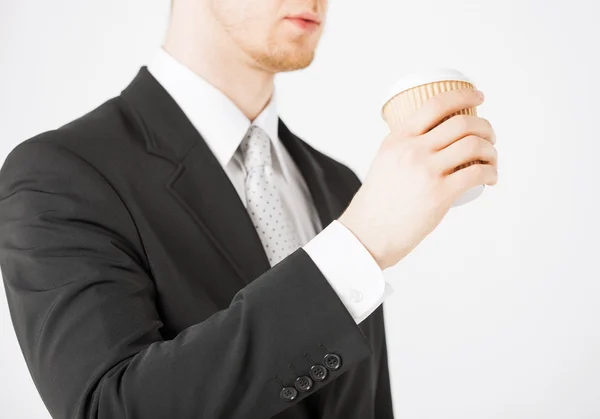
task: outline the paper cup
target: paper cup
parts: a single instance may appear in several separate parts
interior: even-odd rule
[[[430,98],[442,92],[461,89],[475,89],[474,83],[457,70],[443,68],[409,74],[402,78],[391,87],[386,96],[381,110],[382,116],[392,131],[408,118]],[[483,191],[486,185],[479,185],[470,189],[454,201],[453,207],[461,205],[471,201],[478,197]],[[462,114],[469,115],[477,115],[476,108],[468,108],[449,115],[439,122],[440,124],[453,116]],[[478,160],[461,165],[454,169],[456,171],[482,161]]]

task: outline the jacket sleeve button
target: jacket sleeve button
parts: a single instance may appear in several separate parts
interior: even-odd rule
[[[281,390],[280,395],[281,399],[285,401],[293,401],[297,396],[298,392],[295,388],[291,387],[285,387]]]
[[[297,378],[295,382],[295,386],[299,391],[304,392],[308,391],[312,388],[313,384],[313,382],[311,378],[307,376],[302,376]]]
[[[310,376],[316,381],[324,381],[327,377],[328,375],[328,371],[324,366],[320,364],[316,364],[311,367],[310,372]]]
[[[330,353],[326,355],[325,354],[324,361],[325,367],[331,371],[335,371],[341,367],[341,357],[338,355],[334,353]]]

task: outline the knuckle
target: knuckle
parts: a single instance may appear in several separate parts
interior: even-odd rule
[[[382,150],[389,151],[393,152],[399,148],[401,148],[404,142],[402,135],[399,132],[395,131],[389,134],[385,137],[381,143],[380,147]]]
[[[475,179],[480,179],[484,176],[485,172],[485,168],[484,165],[480,164],[474,164],[470,166],[471,170],[472,176]]]
[[[483,136],[488,139],[488,140],[491,144],[495,144],[496,140],[496,136],[493,128],[489,120],[486,119],[481,117],[476,117],[478,118],[480,123],[483,127],[482,130],[484,134]]]
[[[481,147],[481,139],[478,137],[474,135],[468,135],[470,136],[466,136],[463,140],[465,142],[465,146],[469,155],[473,155],[478,153]]]
[[[455,90],[457,96],[458,96],[465,99],[467,98],[471,98],[474,94],[474,90],[469,88],[461,88],[463,89],[459,89]]]
[[[492,146],[491,149],[491,154],[494,162],[497,163],[498,159],[498,152],[496,148]]]
[[[477,89],[467,88],[463,88],[461,89],[453,90],[452,93],[453,93],[455,98],[462,103],[471,103],[477,100],[478,100],[478,94],[476,90]]]
[[[421,154],[419,149],[415,144],[411,144],[404,147],[403,148],[403,154],[406,159],[409,163],[415,163],[419,161],[420,159],[420,154]]]
[[[400,142],[405,139],[410,137],[410,133],[411,127],[410,120],[406,120],[400,124],[395,127],[393,132],[390,133],[389,137],[391,137],[393,142]]]
[[[445,110],[446,109],[444,97],[441,95],[436,95],[438,96],[434,96],[431,100],[430,106],[431,112],[437,116],[438,115],[442,114]]]
[[[484,126],[483,127],[484,132],[488,133],[492,139],[494,136],[494,130],[489,120],[485,119],[486,118],[476,117],[480,119],[480,123]]]
[[[404,162],[413,167],[423,167],[428,164],[427,151],[422,145],[419,141],[410,141],[405,144],[404,154],[403,158]]]
[[[489,130],[493,130],[492,126],[489,120],[485,118],[477,116],[479,117],[477,117]]]
[[[471,115],[467,115],[461,114],[460,115],[456,115],[451,118],[456,127],[458,131],[463,132],[467,131],[470,128],[472,121]]]

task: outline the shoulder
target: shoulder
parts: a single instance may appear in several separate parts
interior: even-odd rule
[[[24,140],[17,144],[6,156],[5,165],[10,160],[15,160],[16,163],[26,163],[31,164],[40,163],[47,158],[48,150],[62,150],[63,154],[91,162],[97,161],[101,159],[109,159],[121,150],[127,148],[127,142],[135,142],[140,137],[130,134],[135,125],[131,123],[131,118],[122,104],[119,96],[109,99],[95,108],[63,125],[55,129],[46,131]],[[144,145],[137,143],[137,148]]]
[[[0,170],[0,181],[2,189],[21,179],[32,179],[45,185],[55,185],[67,182],[75,184],[103,185],[118,190],[129,181],[138,179],[140,170],[148,162],[143,158],[147,156],[144,135],[138,132],[140,128],[119,96],[109,99],[88,112],[55,129],[43,132],[20,142],[7,154]]]

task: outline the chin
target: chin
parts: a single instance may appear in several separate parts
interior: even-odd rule
[[[311,48],[286,48],[285,50],[265,51],[263,53],[255,55],[255,59],[259,66],[271,72],[279,72],[292,71],[306,68],[313,62],[315,55],[315,47]]]
[[[314,58],[314,52],[300,55],[294,55],[285,57],[281,57],[278,62],[277,71],[292,71],[306,68],[311,64]]]

